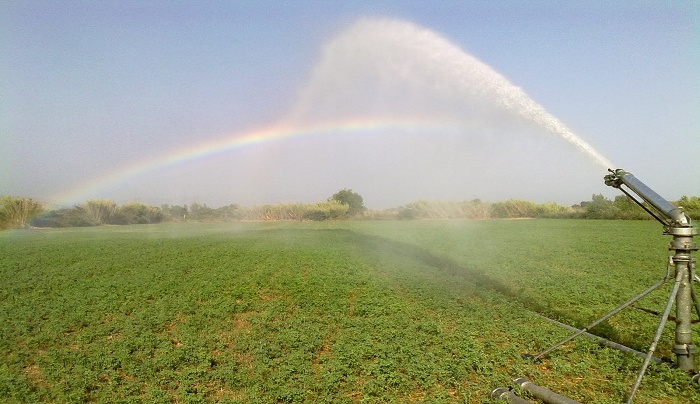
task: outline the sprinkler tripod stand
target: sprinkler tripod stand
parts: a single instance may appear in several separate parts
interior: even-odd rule
[[[620,169],[616,170],[610,169],[611,174],[605,176],[605,184],[619,189],[629,197],[664,226],[664,233],[673,237],[668,250],[675,250],[675,254],[669,258],[666,276],[662,280],[567,338],[536,355],[523,355],[524,358],[535,361],[606,320],[658,288],[673,277],[674,283],[660,322],[628,398],[627,404],[631,404],[653,355],[667,321],[674,302],[676,306],[676,321],[675,341],[673,347],[677,367],[689,373],[692,377],[693,382],[700,383],[700,374],[695,372],[694,363],[695,346],[692,341],[692,308],[693,304],[700,317],[700,304],[692,287],[694,281],[700,282],[700,277],[695,273],[696,259],[691,253],[698,250],[698,246],[693,242],[693,237],[698,235],[698,229],[681,208],[677,208],[653,191],[631,174]],[[643,202],[632,196],[631,191],[639,196]],[[671,276],[671,267],[675,269]]]

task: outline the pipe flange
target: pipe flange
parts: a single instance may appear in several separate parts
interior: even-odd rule
[[[699,232],[698,228],[693,226],[691,227],[681,227],[669,226],[665,228],[667,234],[675,236],[682,236],[689,237],[698,236]]]

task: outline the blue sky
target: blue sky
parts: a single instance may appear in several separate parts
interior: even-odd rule
[[[166,2],[134,1],[2,1],[0,10],[0,195],[28,196],[44,202],[78,203],[77,198],[110,198],[120,203],[134,199],[157,205],[198,202],[216,206],[232,203],[252,204],[321,201],[343,187],[362,193],[369,208],[386,208],[421,199],[462,200],[477,197],[486,200],[521,199],[568,204],[590,199],[591,194],[618,195],[601,182],[606,170],[587,162],[575,149],[531,127],[489,125],[483,133],[383,133],[293,138],[237,149],[111,182],[99,180],[132,165],[181,149],[251,132],[279,123],[294,108],[324,56],[327,44],[363,17],[402,20],[431,31],[493,68],[609,159],[669,199],[700,194],[700,5],[696,2],[401,1],[239,1]],[[350,69],[325,97],[324,104],[350,84],[369,98],[356,97],[349,101],[365,107],[372,96],[390,104],[382,111],[406,117],[399,104],[409,95],[435,109],[450,102],[433,94],[421,94],[398,84],[388,96],[377,92],[378,77],[365,85]]]

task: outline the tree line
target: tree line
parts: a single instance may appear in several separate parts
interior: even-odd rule
[[[591,200],[567,207],[556,203],[538,203],[522,200],[512,200],[493,202],[486,202],[476,199],[465,201],[417,201],[395,208],[383,210],[368,210],[364,205],[362,196],[348,189],[343,189],[324,201],[313,203],[286,203],[248,207],[235,204],[214,208],[196,202],[189,205],[164,205],[157,207],[138,202],[130,202],[120,205],[111,200],[93,199],[69,208],[46,209],[39,203],[29,198],[0,196],[0,229],[35,227],[78,227],[108,225],[149,224],[165,221],[199,222],[208,221],[283,221],[363,219],[371,220],[392,219],[414,220],[419,219],[477,219],[556,218],[644,220],[652,217],[624,194],[611,200],[600,194],[592,196]],[[684,196],[673,204],[679,206],[694,220],[700,220],[700,198]]]
[[[166,221],[277,221],[288,220],[293,221],[312,220],[316,221],[346,219],[362,216],[366,210],[362,196],[349,189],[343,189],[324,201],[313,203],[287,203],[249,207],[233,204],[217,208],[212,208],[196,202],[189,205],[164,205],[157,207],[138,202],[130,202],[120,205],[111,200],[101,199],[93,199],[69,208],[45,209],[40,203],[29,198],[5,196],[0,198],[0,230],[13,228],[36,227],[83,227],[105,225],[150,224]]]
[[[460,202],[422,201],[413,202],[395,209],[391,212],[397,219],[500,219],[523,218],[564,218],[587,219],[628,220],[644,220],[653,219],[649,214],[626,195],[620,195],[611,200],[600,194],[594,194],[590,201],[586,201],[570,206],[561,205],[553,202],[539,203],[523,200],[511,200],[495,202],[484,202],[478,199]],[[700,198],[684,196],[677,201],[671,203],[682,208],[693,220],[700,220]]]

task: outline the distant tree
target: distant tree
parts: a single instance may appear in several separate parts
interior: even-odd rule
[[[612,201],[601,194],[594,194],[591,201],[581,205],[585,208],[585,217],[588,219],[614,219],[618,217],[616,209]]]
[[[189,216],[190,219],[200,221],[208,221],[218,220],[219,213],[214,209],[209,207],[205,204],[200,204],[194,201],[189,208],[190,215]]]
[[[328,201],[320,202],[313,204],[303,205],[305,211],[302,218],[308,220],[321,221],[331,219],[337,219],[348,213],[349,207],[348,205],[335,200]]]
[[[188,213],[188,209],[187,205],[182,206],[176,205],[170,205],[166,204],[161,206],[161,211],[163,214],[165,220],[182,220],[186,219]]]
[[[355,216],[362,213],[367,209],[364,205],[362,196],[355,192],[350,189],[344,189],[332,195],[329,201],[336,201],[346,205],[348,205],[347,215],[351,216]]]
[[[428,218],[428,214],[427,209],[428,202],[423,200],[415,201],[399,207],[397,213],[397,219],[407,220]]]
[[[19,228],[28,226],[31,220],[42,212],[43,208],[41,204],[29,198],[23,198],[6,196],[0,198],[0,229]]]
[[[221,220],[227,220],[225,221],[236,220],[240,220],[243,216],[244,212],[241,206],[237,204],[232,204],[215,209],[217,217]]]
[[[111,200],[99,199],[91,199],[78,206],[92,219],[92,221],[99,225],[110,223],[111,218],[117,210],[117,204]]]
[[[692,219],[696,220],[700,220],[700,197],[690,197],[683,195],[676,203],[676,205],[682,208]]]
[[[160,209],[156,207],[143,204],[139,202],[129,202],[120,206],[113,216],[111,224],[119,224],[123,225],[130,224],[149,224],[161,222],[163,219],[163,215]]]
[[[649,219],[652,217],[646,212],[635,202],[627,195],[617,195],[613,201],[613,206],[615,210],[616,218],[620,219],[633,220]]]

